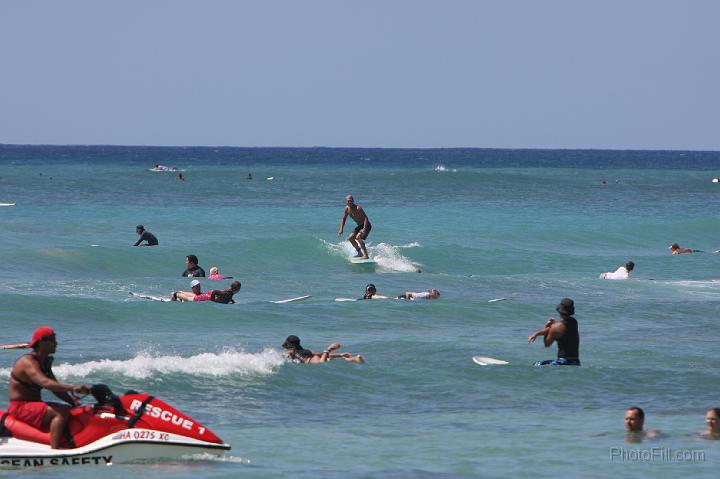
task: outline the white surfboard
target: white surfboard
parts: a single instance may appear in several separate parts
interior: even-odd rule
[[[352,256],[353,257],[348,257],[348,259],[351,263],[356,264],[376,264],[376,261],[371,258],[364,258]]]
[[[172,301],[171,298],[151,295],[142,294],[131,292],[129,292],[130,295],[137,298],[156,301],[164,302],[168,302]]]
[[[488,303],[498,302],[501,301],[506,300],[506,298],[496,298],[494,299],[488,300]]]
[[[16,203],[0,203],[0,206],[7,206],[5,207],[11,206],[15,206]]]
[[[502,360],[489,357],[479,356],[472,356],[472,361],[481,366],[496,365],[506,365],[510,362]]]
[[[277,304],[281,304],[293,302],[302,301],[312,297],[311,295],[306,295],[298,297],[282,300],[276,301],[270,301],[273,303]]]
[[[349,302],[356,301],[359,299],[353,298],[335,298],[335,301],[338,302]]]

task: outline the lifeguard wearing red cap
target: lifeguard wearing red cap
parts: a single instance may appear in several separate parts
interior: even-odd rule
[[[52,328],[45,326],[36,329],[29,344],[29,347],[34,347],[36,343],[44,339],[57,336]]]

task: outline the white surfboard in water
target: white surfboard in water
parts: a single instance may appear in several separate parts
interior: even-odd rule
[[[164,302],[168,302],[172,301],[172,299],[168,297],[164,297],[151,295],[142,294],[131,292],[129,292],[130,295],[137,298],[156,301]]]
[[[293,302],[302,301],[304,300],[313,297],[310,295],[305,295],[299,297],[291,298],[283,300],[275,301],[270,301],[273,303],[277,304],[281,304]]]
[[[496,365],[506,365],[510,362],[494,358],[481,356],[472,356],[472,361],[481,366]]]

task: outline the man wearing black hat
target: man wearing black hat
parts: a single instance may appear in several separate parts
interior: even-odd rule
[[[144,246],[154,246],[158,245],[158,241],[155,235],[150,232],[145,230],[143,225],[136,225],[136,232],[140,237],[134,246],[140,246],[141,241],[148,241]]]
[[[553,317],[549,318],[544,327],[530,335],[528,339],[528,344],[532,344],[538,336],[544,336],[544,347],[549,347],[556,341],[558,348],[557,359],[535,362],[533,366],[550,365],[569,365],[580,366],[579,353],[579,334],[577,321],[573,316],[575,312],[573,299],[563,298],[555,310],[560,314],[560,320],[558,323]]]
[[[345,353],[331,354],[331,351],[337,350],[341,347],[340,343],[335,342],[328,346],[322,353],[314,352],[308,349],[303,348],[300,343],[300,338],[294,335],[290,335],[286,339],[282,346],[286,351],[287,357],[294,362],[301,363],[322,363],[327,362],[333,359],[342,358],[349,362],[364,363],[364,358],[360,355],[354,356],[346,352]]]

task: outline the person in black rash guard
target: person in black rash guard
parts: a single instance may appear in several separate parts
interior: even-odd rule
[[[364,358],[360,355],[354,356],[346,352],[345,353],[331,354],[331,351],[337,350],[342,346],[336,342],[331,344],[321,353],[311,351],[302,347],[300,343],[300,338],[294,335],[290,335],[286,339],[282,346],[286,351],[286,356],[292,361],[298,363],[323,363],[335,359],[341,358],[348,362],[365,363]]]
[[[239,281],[235,281],[231,283],[229,288],[225,290],[213,290],[211,293],[210,300],[214,302],[225,304],[235,304],[235,301],[233,299],[234,294],[240,291],[241,287],[241,283]]]
[[[558,322],[553,318],[549,318],[544,327],[531,335],[528,339],[528,344],[532,344],[538,336],[544,336],[544,347],[550,347],[553,342],[557,342],[558,350],[556,359],[552,360],[538,361],[533,364],[534,366],[551,365],[565,365],[580,366],[579,353],[579,337],[578,324],[576,320],[573,316],[575,312],[573,299],[563,298],[555,310],[560,314],[560,321]]]
[[[158,245],[158,241],[155,235],[150,232],[145,230],[143,225],[136,225],[136,232],[140,237],[134,246],[154,246]],[[143,245],[139,245],[143,241],[147,241],[147,244]]]
[[[206,277],[205,272],[198,264],[198,258],[194,255],[188,255],[186,258],[186,269],[181,276],[186,277]]]

